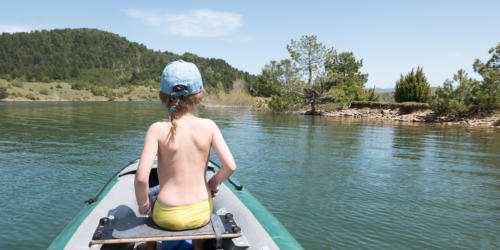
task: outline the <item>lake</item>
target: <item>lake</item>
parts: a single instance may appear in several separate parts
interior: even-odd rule
[[[234,175],[265,207],[269,209],[306,249],[389,248],[431,248],[500,249],[500,130],[391,122],[382,122],[335,118],[292,115],[264,114],[243,109],[199,107],[199,116],[213,119],[219,126],[236,160],[238,168]],[[135,102],[39,102],[33,103],[0,103],[0,201],[0,249],[23,249],[46,248],[68,222],[83,207],[83,202],[94,195],[113,173],[140,155],[145,131],[150,124],[166,117],[166,112],[159,103]]]

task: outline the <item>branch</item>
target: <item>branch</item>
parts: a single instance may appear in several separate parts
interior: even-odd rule
[[[333,102],[335,100],[335,96],[323,96],[318,98],[318,102],[323,103],[329,102]]]
[[[291,90],[289,90],[285,91],[289,94],[290,94],[301,97],[305,97],[306,95],[300,92]]]

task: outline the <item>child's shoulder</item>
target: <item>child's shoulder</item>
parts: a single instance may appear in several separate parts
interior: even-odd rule
[[[172,127],[171,126],[171,122],[167,120],[161,120],[163,121],[158,121],[150,125],[149,129],[155,131],[164,129]]]
[[[215,122],[213,120],[206,118],[200,118],[198,117],[199,120],[202,125],[203,123],[203,125],[208,127],[213,128],[217,126]]]

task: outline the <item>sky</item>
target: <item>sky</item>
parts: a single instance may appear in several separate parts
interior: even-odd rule
[[[355,57],[363,60],[362,72],[369,74],[366,87],[392,88],[402,73],[406,73],[419,66],[423,68],[431,86],[439,86],[460,69],[464,69],[472,76],[478,78],[471,68],[475,59],[488,60],[488,50],[500,42],[500,1],[446,1],[442,0],[426,1],[319,1],[315,0],[301,1],[221,1],[92,1],[29,1],[17,0],[4,2],[0,11],[0,32],[28,32],[32,30],[71,28],[95,28],[118,34],[132,41],[144,44],[151,49],[179,53],[190,52],[203,57],[220,58],[237,68],[253,74],[259,74],[263,66],[273,60],[289,58],[286,46],[291,39],[298,40],[303,35],[316,35],[319,42],[340,52],[353,52]]]

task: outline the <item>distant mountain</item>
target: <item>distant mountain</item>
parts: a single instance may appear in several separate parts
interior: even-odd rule
[[[209,91],[217,88],[232,89],[233,82],[238,79],[243,79],[247,85],[256,77],[233,67],[221,59],[199,57],[194,54],[187,53],[180,55],[169,52],[154,51],[141,44],[129,41],[125,38],[115,34],[95,29],[80,28],[82,29],[63,29],[36,31],[28,33],[0,34],[0,78],[10,79],[17,78],[23,78],[28,81],[46,81],[60,80],[98,85],[116,86],[127,85],[148,85],[153,86],[159,84],[161,73],[164,67],[168,62],[181,59],[195,63],[200,68],[205,86]]]
[[[375,88],[375,92],[378,93],[383,93],[394,92],[394,88]]]

